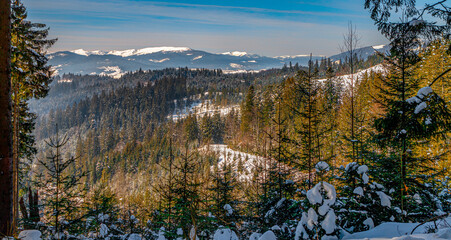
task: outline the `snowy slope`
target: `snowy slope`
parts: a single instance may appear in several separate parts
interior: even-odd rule
[[[231,112],[232,110],[238,112],[240,111],[240,105],[231,105],[224,107],[219,107],[215,105],[209,100],[196,100],[189,104],[187,104],[187,99],[185,99],[181,101],[174,100],[175,109],[172,115],[170,115],[166,118],[176,121],[186,118],[190,114],[196,115],[198,117],[202,117],[207,114],[211,116],[218,113],[222,116],[224,116]],[[203,94],[209,94],[207,92]]]
[[[271,164],[271,159],[256,155],[240,151],[234,150],[223,144],[212,144],[201,148],[201,151],[208,152],[212,152],[218,155],[218,167],[222,167],[225,163],[232,165],[235,172],[238,172],[238,163],[241,162],[243,167],[243,172],[239,172],[239,176],[238,177],[240,181],[248,181],[252,179],[254,170],[257,167],[264,167],[269,168]],[[281,167],[282,171],[289,169],[292,175],[291,181],[299,182],[308,178],[308,174],[302,173],[286,165],[282,164]]]
[[[383,68],[382,64],[377,64],[379,65],[376,65],[367,69],[361,70],[356,73],[352,75],[351,74],[343,75],[336,77],[339,79],[346,85],[350,85],[352,81],[353,80],[355,84],[355,82],[362,79],[365,74],[370,74],[368,73],[373,72],[380,73],[385,71],[384,66]],[[319,79],[320,82],[327,80],[325,79]]]
[[[225,163],[229,164],[233,164],[235,170],[238,163],[238,161],[242,161],[244,168],[244,172],[239,175],[239,180],[244,181],[250,180],[252,176],[253,169],[254,169],[265,160],[261,157],[254,155],[230,149],[227,145],[219,144],[213,144],[208,146],[203,147],[202,151],[209,151],[213,152],[217,154],[219,158],[218,163],[218,167],[221,168]]]

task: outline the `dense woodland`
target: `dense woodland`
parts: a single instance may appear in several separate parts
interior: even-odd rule
[[[281,68],[257,72],[226,74],[219,70],[177,68],[129,72],[117,80],[106,76],[69,74],[53,77],[44,52],[56,41],[47,39],[48,29],[42,24],[27,22],[25,9],[19,1],[13,1],[12,56],[13,122],[13,147],[15,154],[15,226],[19,229],[39,229],[47,239],[213,239],[219,229],[228,233],[231,239],[256,239],[269,230],[279,239],[339,239],[348,234],[369,230],[384,222],[418,222],[446,217],[451,211],[450,172],[451,160],[451,42],[449,34],[449,8],[442,9],[437,5],[426,7],[423,13],[407,4],[406,20],[391,23],[387,16],[393,3],[367,0],[366,5],[380,30],[391,43],[390,53],[379,53],[364,59],[355,54],[357,34],[351,23],[342,46],[347,58],[334,62],[326,58],[301,66],[295,63]],[[427,24],[418,17],[428,10],[438,19],[448,16],[446,24]],[[358,72],[377,65],[374,71]],[[430,227],[429,232],[437,231],[437,227]]]

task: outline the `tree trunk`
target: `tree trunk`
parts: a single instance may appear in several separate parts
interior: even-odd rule
[[[1,0],[0,3],[0,236],[11,235],[15,227],[12,224],[12,212],[13,208],[12,197],[12,159],[12,142],[11,109],[11,99],[10,94],[11,88],[10,71],[10,6],[11,8],[10,0]]]

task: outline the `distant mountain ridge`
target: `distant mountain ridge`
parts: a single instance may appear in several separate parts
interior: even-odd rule
[[[269,57],[237,51],[221,53],[211,53],[186,47],[148,47],[150,48],[104,51],[99,50],[89,51],[81,49],[69,51],[61,51],[48,54],[49,64],[52,65],[56,75],[61,75],[65,73],[84,74],[95,74],[111,76],[117,78],[130,71],[167,68],[174,67],[203,68],[212,69],[221,69],[227,72],[259,70],[275,68],[281,68],[285,64],[291,63],[306,66],[310,58],[310,55],[281,56],[277,57]],[[356,53],[365,59],[376,51],[372,47],[356,49]],[[346,52],[329,57],[334,61],[345,58]],[[373,47],[381,51],[387,51],[388,47],[387,44]],[[325,56],[312,56],[313,61],[323,58]]]

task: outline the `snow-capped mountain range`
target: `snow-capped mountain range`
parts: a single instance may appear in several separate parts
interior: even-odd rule
[[[98,50],[92,51],[88,51],[81,49],[70,51],[61,51],[48,54],[49,64],[52,65],[57,75],[61,75],[65,73],[86,74],[97,74],[118,77],[129,71],[135,71],[139,69],[147,70],[161,69],[171,67],[206,68],[209,69],[220,69],[231,72],[235,71],[254,70],[258,71],[263,69],[280,68],[285,64],[291,63],[306,66],[310,57],[309,55],[297,55],[289,56],[269,57],[252,54],[246,52],[236,51],[221,53],[211,53],[186,47],[148,47],[150,48],[104,51]],[[357,49],[357,52],[360,56],[365,58],[374,53],[376,48],[379,51],[387,51],[388,46],[384,45]],[[329,57],[334,61],[344,58],[346,52]],[[325,56],[312,56],[313,60],[320,59]]]

